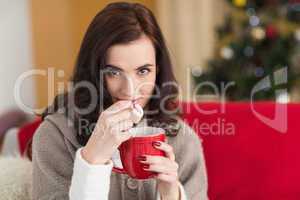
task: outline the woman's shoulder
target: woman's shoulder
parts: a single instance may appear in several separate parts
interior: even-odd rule
[[[168,141],[173,147],[177,154],[181,154],[185,152],[195,151],[195,148],[197,148],[201,149],[202,147],[202,141],[193,128],[183,119],[179,117],[177,119],[177,123],[179,127],[179,128],[178,132],[176,136],[172,136],[168,137]]]
[[[72,129],[73,128],[73,124],[72,120],[69,119],[64,113],[60,113],[56,112],[48,115],[44,118],[44,121],[47,121],[54,125],[56,128],[65,133],[64,130],[68,129]]]
[[[199,137],[197,133],[194,129],[194,128],[189,125],[188,122],[184,121],[186,120],[180,117],[177,117],[177,121],[179,128],[178,134],[179,138],[181,138],[187,140],[192,140],[198,142],[196,141],[202,142],[201,138]]]
[[[76,134],[72,121],[65,116],[64,114],[60,113],[54,113],[46,116],[36,131],[33,139],[36,140],[48,142],[54,141],[61,140],[67,141],[76,147],[79,148],[80,146],[77,141]]]

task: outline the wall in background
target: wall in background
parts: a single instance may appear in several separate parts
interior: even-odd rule
[[[15,82],[22,73],[31,69],[32,67],[32,55],[30,17],[29,18],[28,0],[1,0],[0,3],[0,72],[1,76],[0,81],[0,112],[16,105],[16,102],[14,98],[14,90]],[[22,91],[20,94],[22,98],[22,102],[28,106],[32,107],[35,102],[35,92],[32,80],[28,79],[25,79],[21,87]]]
[[[191,79],[191,68],[200,70],[205,67],[206,60],[211,57],[213,53],[215,41],[215,28],[217,24],[221,22],[224,15],[227,9],[226,1],[214,0],[164,0],[162,1],[157,1],[156,6],[158,19],[168,44],[173,62],[175,74],[181,89],[181,98],[184,100],[192,100],[193,83]]]
[[[37,93],[36,97],[37,103],[36,107],[40,108],[44,107],[52,103],[54,97],[57,92],[57,82],[66,82],[66,81],[70,75],[75,56],[75,51],[74,34],[72,30],[71,1],[63,0],[53,0],[49,1],[31,0],[31,13],[33,37],[33,44],[34,60],[33,58],[35,69],[42,70],[47,74],[44,76],[37,76],[35,80]],[[58,76],[59,70],[63,71],[65,76]]]

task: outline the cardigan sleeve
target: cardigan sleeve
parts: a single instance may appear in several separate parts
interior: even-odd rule
[[[68,200],[66,199],[75,200],[87,200],[108,199],[109,188],[110,184],[110,176],[113,165],[111,159],[108,164],[100,165],[92,165],[86,162],[81,156],[81,147],[76,151],[74,164],[66,146],[64,139],[58,128],[50,121],[44,120],[36,132],[33,139],[33,199],[53,199]]]
[[[208,200],[207,194],[208,186],[207,179],[207,175],[204,154],[203,155],[202,141],[195,132],[189,125],[182,121],[180,134],[183,135],[179,138],[184,138],[176,142],[179,147],[175,153],[176,155],[176,159],[179,165],[179,180],[185,190],[186,198],[190,200]]]
[[[77,150],[76,154],[73,174],[72,179],[69,196],[71,200],[98,200],[100,199],[107,200],[109,195],[110,181],[110,177],[113,163],[111,159],[108,164],[104,164],[94,165],[88,163],[82,158],[81,153],[82,148]]]
[[[54,199],[67,200],[69,199],[68,195],[71,177],[72,177],[73,160],[71,155],[66,146],[65,142],[66,142],[61,133],[54,123],[49,120],[45,119],[40,125],[36,131],[33,137],[32,150],[32,164],[33,168],[32,177],[32,200],[49,199]]]

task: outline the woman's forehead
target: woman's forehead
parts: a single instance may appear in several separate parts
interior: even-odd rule
[[[114,66],[118,66],[120,68],[134,68],[148,64],[155,65],[155,49],[151,41],[148,37],[144,36],[138,39],[127,44],[119,44],[111,46],[108,50],[106,59],[107,63]]]

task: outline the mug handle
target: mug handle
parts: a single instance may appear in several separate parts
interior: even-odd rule
[[[126,170],[123,168],[113,167],[112,170],[113,171],[117,173],[126,174],[127,174]],[[120,151],[120,147],[118,147],[119,152]]]
[[[123,174],[127,174],[127,173],[124,168],[120,168],[114,167],[113,166],[112,171]]]

